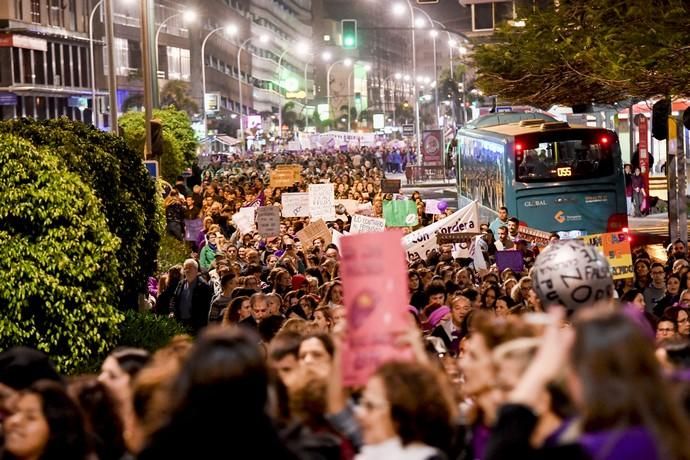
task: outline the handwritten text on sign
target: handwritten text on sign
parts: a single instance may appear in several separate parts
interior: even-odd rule
[[[258,231],[263,237],[272,237],[280,235],[280,209],[275,206],[265,206],[256,209],[256,213],[255,218]]]
[[[325,184],[309,184],[309,206],[310,216],[312,220],[323,219],[326,221],[335,220],[335,210],[334,187],[332,183]]]
[[[286,218],[303,217],[309,217],[309,193],[283,193],[281,196],[282,212],[282,216]]]
[[[379,232],[383,232],[385,229],[385,220],[381,218],[363,216],[361,215],[353,215],[350,230],[352,234],[362,233]]]

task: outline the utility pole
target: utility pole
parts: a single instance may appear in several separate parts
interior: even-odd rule
[[[152,139],[151,124],[153,103],[152,96],[153,80],[156,76],[152,75],[151,54],[151,39],[149,26],[152,11],[149,7],[153,0],[140,0],[141,50],[142,48],[142,61],[144,90],[145,124],[146,141],[144,155],[144,159],[153,154],[152,149]]]
[[[105,15],[106,37],[108,49],[108,60],[109,100],[109,120],[110,130],[113,134],[118,132],[118,126],[117,122],[118,118],[117,93],[117,79],[114,55],[114,49],[115,45],[114,40],[113,9],[112,0],[105,0],[104,9],[105,7]]]

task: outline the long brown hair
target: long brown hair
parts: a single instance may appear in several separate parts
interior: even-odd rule
[[[690,460],[690,448],[687,443],[687,438],[690,433],[690,424],[681,410],[681,404],[672,397],[673,392],[663,377],[659,364],[655,356],[653,343],[633,321],[622,313],[603,313],[577,323],[575,343],[572,352],[572,363],[582,383],[583,413],[584,430],[590,432],[644,425],[654,436],[662,458],[677,460]]]

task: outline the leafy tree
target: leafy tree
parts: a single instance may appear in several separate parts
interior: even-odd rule
[[[66,371],[84,364],[93,353],[103,352],[114,342],[122,315],[113,308],[120,282],[117,252],[120,242],[110,231],[99,200],[78,174],[69,170],[58,154],[47,148],[36,148],[28,141],[12,134],[0,134],[0,270],[3,274],[0,280],[0,349],[22,344],[48,352],[61,370]]]
[[[169,80],[161,90],[160,99],[161,107],[170,106],[183,111],[190,117],[199,112],[199,106],[191,95],[191,87],[189,83],[179,80]]]
[[[198,143],[188,118],[185,113],[169,106],[168,108],[153,111],[154,118],[160,119],[163,129],[163,153],[160,159],[161,174],[166,181],[173,182],[183,169],[193,166],[196,161],[196,150]],[[140,112],[128,112],[119,118],[119,124],[123,131],[125,139],[129,145],[137,151],[143,152],[145,140],[144,114]]]
[[[22,119],[0,122],[0,133],[10,133],[26,139],[36,146],[46,148],[60,157],[66,170],[79,176],[83,182],[89,185],[100,200],[101,211],[111,232],[122,241],[116,253],[121,281],[111,288],[119,297],[115,303],[121,310],[136,308],[138,294],[146,291],[147,278],[154,274],[162,227],[162,211],[157,199],[156,187],[142,163],[140,155],[129,147],[121,137],[111,135],[82,123],[62,118],[44,121]]]
[[[474,60],[478,68],[478,85],[486,94],[494,94],[513,102],[545,107],[557,103],[571,106],[592,103],[613,103],[629,98],[649,98],[662,95],[684,96],[690,94],[690,46],[690,4],[682,0],[571,0],[559,2],[559,6],[525,11],[525,27],[512,27],[507,24],[498,29],[492,41],[475,47]]]

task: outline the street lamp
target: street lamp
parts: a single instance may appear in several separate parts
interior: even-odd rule
[[[98,119],[98,111],[96,103],[96,89],[95,74],[94,51],[93,26],[93,19],[98,8],[102,5],[104,0],[99,0],[91,10],[89,18],[89,35],[90,61],[91,83],[92,113],[92,124],[97,127],[99,126]]]
[[[282,110],[283,106],[282,101],[281,82],[281,78],[280,74],[282,67],[282,61],[285,55],[290,49],[289,47],[283,51],[279,57],[277,65],[278,79],[279,111],[279,137],[283,138],[282,137]],[[309,51],[311,47],[310,47],[309,43],[302,42],[297,45],[297,53],[301,55],[306,55]],[[305,65],[305,76],[307,71]],[[305,84],[305,94],[306,92],[306,83]],[[306,82],[306,76],[304,81]]]
[[[156,61],[156,69],[160,68],[159,67],[158,58],[158,48],[159,38],[162,28],[170,21],[175,18],[182,16],[184,22],[187,23],[195,21],[197,17],[196,11],[189,9],[186,10],[180,11],[170,16],[161,22],[156,31],[154,39],[154,49],[156,50],[156,54],[154,58]],[[153,76],[156,78],[158,76]]]
[[[410,20],[411,32],[412,59],[413,73],[412,79],[415,104],[416,145],[418,164],[421,164],[421,131],[419,111],[419,103],[417,95],[417,86],[416,77],[417,73],[416,62],[415,24],[414,8],[410,0],[405,0],[408,10]],[[394,11],[398,14],[402,14],[404,10],[404,6],[400,4],[395,6],[394,7]]]
[[[239,100],[240,108],[239,106],[240,122],[240,133],[241,149],[244,151],[245,146],[244,143],[245,136],[244,138],[243,105],[242,87],[241,68],[241,54],[246,45],[254,38],[250,36],[242,42],[238,50],[237,55],[238,88],[239,92]],[[270,40],[270,36],[264,34],[259,37],[260,43],[268,43]]]
[[[354,74],[354,65],[348,77],[347,83],[348,85],[347,93],[348,103],[348,112],[347,116],[348,126],[348,132],[352,131],[351,130],[351,103],[352,99],[351,88],[351,84]],[[363,69],[367,72],[370,72],[372,68],[370,64],[365,64]]]
[[[224,26],[216,28],[210,31],[205,37],[202,42],[201,50],[202,66],[202,93],[203,120],[204,136],[207,137],[207,118],[206,95],[206,78],[205,47],[209,38],[214,34],[224,29],[228,35],[235,35],[237,32],[237,27],[233,24]]]
[[[334,66],[341,63],[347,67],[351,66],[353,64],[352,59],[348,58],[347,58],[333,62],[328,68],[327,73],[327,100],[329,115],[329,119],[331,119],[331,105],[330,84],[330,74]]]

